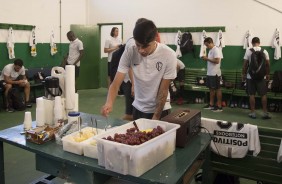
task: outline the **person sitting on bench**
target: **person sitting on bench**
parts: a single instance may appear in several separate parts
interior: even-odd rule
[[[29,101],[30,91],[30,84],[27,79],[25,75],[25,68],[23,65],[23,61],[20,59],[16,59],[13,64],[8,64],[4,67],[0,77],[0,85],[2,85],[5,90],[4,92],[6,101],[6,107],[7,107],[6,111],[9,112],[14,112],[14,110],[11,104],[9,104],[8,95],[9,90],[13,88],[11,87],[20,87],[24,88],[25,99],[25,103],[26,107],[32,107],[32,105]]]

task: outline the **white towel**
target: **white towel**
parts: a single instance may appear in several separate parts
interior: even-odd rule
[[[281,53],[280,42],[280,38],[279,31],[280,30],[276,29],[275,34],[273,40],[273,46],[271,47],[275,48],[274,57],[275,60],[279,60],[281,57]]]
[[[57,49],[55,41],[54,33],[52,30],[50,38],[50,52],[52,56],[56,54],[57,53]]]
[[[200,58],[207,55],[206,49],[206,45],[205,47],[204,42],[205,38],[207,38],[206,32],[204,29],[201,36],[201,42],[200,55],[199,54]]]
[[[37,45],[36,39],[35,28],[33,28],[31,32],[29,43],[29,45],[31,48],[31,56],[35,57],[37,55],[36,48],[36,43]]]
[[[244,42],[243,48],[246,49],[252,48],[252,42],[251,44],[252,36],[251,32],[249,29],[246,33],[245,37]]]
[[[15,41],[14,33],[12,27],[10,27],[9,30],[8,34],[7,47],[8,51],[9,59],[14,59],[15,57],[14,47]]]
[[[182,34],[180,30],[178,30],[178,31],[175,38],[176,52],[176,54],[177,58],[183,57],[182,56],[182,54],[180,49],[181,39]]]
[[[220,31],[218,32],[216,41],[215,45],[219,48],[220,52],[221,58],[223,58],[223,55],[222,50],[224,46],[225,48],[225,42],[224,41],[223,34],[222,30],[218,30]]]
[[[278,163],[282,162],[282,138],[281,140],[280,147],[279,148],[277,156],[277,161]]]

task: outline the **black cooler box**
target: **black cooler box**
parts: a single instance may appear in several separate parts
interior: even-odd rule
[[[163,121],[178,124],[181,126],[177,131],[176,136],[176,146],[179,147],[185,147],[186,144],[195,136],[200,132],[201,120],[201,111],[197,110],[189,109],[178,109],[161,119]]]

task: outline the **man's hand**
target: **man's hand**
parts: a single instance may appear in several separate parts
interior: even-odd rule
[[[270,79],[270,75],[266,75],[266,81],[269,81]]]
[[[101,115],[105,116],[105,117],[109,116],[109,114],[112,110],[112,106],[110,106],[106,104],[103,106],[102,105],[101,111]]]
[[[246,74],[242,74],[242,82],[246,81],[246,78],[247,80]]]
[[[207,56],[203,56],[201,57],[204,61],[208,61],[208,57]]]

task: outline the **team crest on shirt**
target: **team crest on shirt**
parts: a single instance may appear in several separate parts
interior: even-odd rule
[[[156,65],[156,69],[159,71],[162,69],[163,63],[161,62],[157,62]]]

